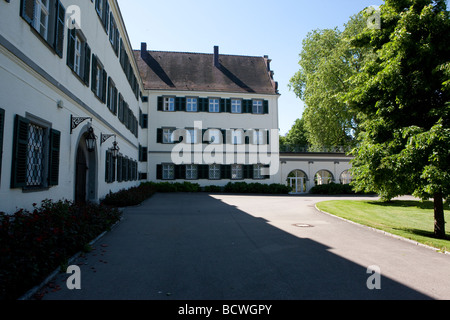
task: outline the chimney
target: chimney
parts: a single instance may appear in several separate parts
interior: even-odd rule
[[[147,54],[147,43],[143,42],[141,44],[141,57],[143,57],[146,52]]]
[[[214,65],[216,68],[220,68],[219,55],[219,46],[214,46]]]

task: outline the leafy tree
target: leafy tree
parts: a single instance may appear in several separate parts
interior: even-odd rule
[[[339,97],[350,90],[348,79],[360,70],[366,58],[367,50],[363,47],[354,49],[350,44],[350,39],[361,32],[366,24],[361,13],[352,17],[346,25],[344,31],[336,29],[315,30],[309,33],[303,43],[299,64],[301,68],[290,81],[290,87],[300,99],[304,101],[306,106],[303,117],[308,140],[313,147],[347,146],[353,144],[354,136],[357,126],[355,115],[348,107],[347,103]]]
[[[280,145],[284,151],[293,151],[298,150],[299,147],[307,147],[309,144],[307,137],[307,133],[305,127],[304,120],[305,119],[301,118],[296,120],[293,126],[289,132],[284,137],[280,135]]]
[[[372,50],[374,55],[351,80],[352,89],[346,98],[352,110],[358,113],[358,119],[360,123],[359,146],[355,151],[355,159],[353,163],[354,186],[359,190],[378,192],[387,201],[396,196],[410,193],[423,199],[434,198],[435,237],[445,238],[445,226],[443,206],[443,198],[448,197],[450,190],[450,123],[449,119],[450,105],[450,23],[445,1],[419,0],[386,0],[384,5],[380,6],[381,29],[367,29],[354,39],[353,44],[358,49],[366,48]]]

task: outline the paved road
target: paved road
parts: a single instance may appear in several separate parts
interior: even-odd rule
[[[149,300],[224,300],[359,299],[450,299],[450,256],[378,233],[317,211],[313,204],[328,199],[316,197],[215,195],[214,194],[157,194],[140,206],[125,209],[123,221],[112,231],[98,241],[93,251],[76,261],[81,267],[81,290],[68,290],[66,286],[66,274],[59,275],[42,299],[49,300]],[[367,267],[377,265],[381,272],[381,290],[369,290]]]

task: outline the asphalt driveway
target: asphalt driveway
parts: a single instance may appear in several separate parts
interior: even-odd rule
[[[81,290],[69,290],[66,285],[67,274],[60,274],[44,291],[43,299],[48,300],[265,300],[336,299],[450,299],[450,256],[388,236],[317,211],[314,207],[315,202],[329,199],[318,197],[217,195],[198,193],[178,193],[174,194],[157,194],[139,206],[125,209],[123,221],[94,245],[94,250],[74,262],[81,267]],[[366,282],[374,273],[368,273],[369,265],[379,268],[381,289],[369,289]]]

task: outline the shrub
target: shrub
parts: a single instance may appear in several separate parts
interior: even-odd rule
[[[21,209],[11,216],[0,212],[0,300],[16,299],[32,287],[40,283],[55,269],[66,264],[69,258],[86,247],[89,242],[108,229],[121,218],[121,214],[119,210],[96,204],[76,205],[68,201],[53,202],[45,199],[39,209],[35,204],[32,212]]]
[[[124,189],[118,192],[114,193],[110,192],[102,201],[102,204],[109,206],[120,207],[124,207],[137,205],[141,203],[145,200],[151,197],[156,191],[155,185],[143,183],[137,187],[133,187],[129,189]]]
[[[329,183],[331,184],[317,185],[311,188],[310,193],[313,194],[336,195],[341,194],[356,194],[353,190],[351,186],[348,184],[343,184]]]
[[[287,194],[290,192],[290,188],[284,185],[280,184],[269,184],[271,185],[257,183],[235,182],[236,183],[229,182],[224,188],[224,192],[233,193],[246,193],[269,194]]]

